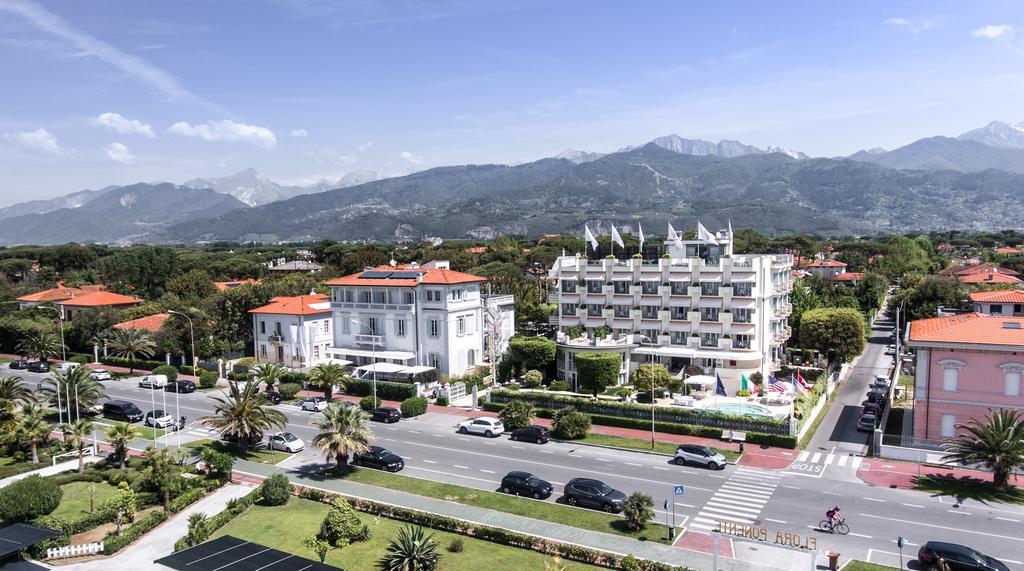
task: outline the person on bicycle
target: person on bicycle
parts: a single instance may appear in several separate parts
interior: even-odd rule
[[[834,525],[843,521],[842,515],[839,506],[835,506],[831,509],[826,511],[826,516],[830,524]]]

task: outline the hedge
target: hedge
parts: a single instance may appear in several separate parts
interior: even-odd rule
[[[207,523],[210,536],[216,531],[244,512],[256,502],[261,497],[262,491],[262,486],[258,486],[257,488],[237,500],[229,501],[225,509],[219,513],[208,518]],[[179,551],[189,547],[187,540],[187,535],[176,541],[174,545],[174,550]]]
[[[402,401],[416,396],[416,389],[414,385],[405,383],[398,383],[382,381],[376,381],[377,393],[377,397],[385,400]],[[346,393],[355,396],[367,396],[373,394],[373,380],[353,379],[346,382]]]
[[[583,412],[594,415],[651,420],[651,407],[647,405],[541,393],[518,392],[496,389],[491,392],[490,401],[503,404],[516,400],[529,401],[535,408],[555,410],[572,406]],[[697,409],[655,407],[655,419],[662,422],[684,424],[714,428],[782,435],[789,435],[789,419],[758,419]]]
[[[427,400],[422,397],[413,397],[403,401],[401,404],[401,412],[403,418],[408,418],[418,416],[427,412]]]
[[[157,510],[144,517],[126,528],[123,528],[120,534],[112,532],[105,537],[103,541],[103,554],[110,555],[117,552],[156,527],[168,519],[170,514],[161,510]]]
[[[140,371],[152,371],[158,367],[166,366],[166,363],[162,361],[136,359],[133,364],[129,359],[120,357],[107,356],[100,358],[100,362],[107,365],[130,368],[133,368]],[[180,371],[182,368],[171,365]],[[187,370],[190,367],[183,367]]]

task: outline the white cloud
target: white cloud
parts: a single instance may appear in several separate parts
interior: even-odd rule
[[[418,166],[423,165],[425,161],[421,158],[408,151],[402,151],[400,154],[401,159],[413,165]]]
[[[322,150],[311,151],[306,153],[320,164],[353,164],[359,161],[358,157],[349,154],[345,154],[331,149],[320,149]]]
[[[123,144],[118,142],[115,142],[103,148],[109,158],[114,161],[124,164],[133,164],[135,157],[130,151],[128,147]]]
[[[368,150],[373,147],[374,143],[372,141],[362,144],[361,143],[358,147],[359,152],[364,152]]]
[[[155,133],[151,126],[136,120],[131,120],[124,117],[117,113],[107,112],[100,115],[91,122],[95,125],[112,129],[121,134],[135,134],[145,136],[151,138],[155,137]]]
[[[893,18],[889,18],[883,21],[883,24],[891,26],[900,27],[905,29],[913,34],[916,34],[930,30],[935,26],[931,21],[926,20],[919,22],[902,18],[895,17]]]
[[[177,122],[170,126],[168,133],[189,137],[194,137],[209,141],[239,141],[249,143],[267,149],[275,148],[277,141],[275,135],[271,130],[264,127],[239,123],[229,120],[221,120],[219,121],[207,121],[206,123],[193,125],[184,121]]]
[[[309,132],[305,129],[299,128],[301,129],[295,129],[290,132],[290,136],[294,138],[304,138],[308,137]]]
[[[996,25],[986,25],[973,31],[972,36],[976,38],[995,40],[1007,39],[1013,36],[1015,30],[1013,26],[1006,24],[998,24]]]
[[[25,150],[39,154],[50,155],[59,155],[66,152],[59,144],[56,137],[50,133],[44,128],[40,128],[34,131],[22,132],[10,134],[5,134],[5,138],[13,143],[17,146]]]

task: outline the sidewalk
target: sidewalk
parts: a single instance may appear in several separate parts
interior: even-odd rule
[[[869,469],[863,465],[857,472],[857,476],[866,483],[881,487],[892,487],[911,490],[918,489],[915,483],[918,476],[940,476],[961,479],[971,479],[990,483],[992,479],[992,472],[947,466],[924,465],[915,463],[890,460],[882,458],[876,458],[871,463]],[[1010,484],[1019,487],[1024,487],[1024,476],[1016,475],[1010,478]]]
[[[707,554],[653,542],[643,542],[629,538],[548,522],[477,507],[458,504],[399,491],[366,485],[339,479],[326,478],[319,475],[286,470],[279,467],[239,460],[235,462],[235,474],[246,474],[261,479],[277,473],[285,473],[293,483],[351,497],[374,501],[491,526],[552,540],[564,542],[623,555],[631,553],[638,557],[673,565],[701,569],[711,569],[712,557]],[[729,559],[720,559],[717,567],[721,570],[736,570],[749,568],[747,564]]]
[[[37,475],[44,477],[62,473],[71,470],[78,470],[78,458],[74,457],[73,459],[53,465],[46,466],[35,470],[11,476],[0,481],[0,488],[4,487],[32,475]],[[102,459],[102,456],[95,456],[87,455],[83,458],[85,463],[91,463]]]

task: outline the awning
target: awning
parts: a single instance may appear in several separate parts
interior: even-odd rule
[[[734,297],[731,302],[731,307],[734,309],[753,309],[757,306],[755,300],[751,299],[746,299],[738,298]]]
[[[355,372],[372,373],[392,373],[405,372],[409,367],[402,365],[386,362],[377,362],[375,363],[355,368]]]
[[[702,297],[699,302],[699,307],[706,308],[721,308],[723,303],[722,298],[708,298]]]
[[[702,273],[699,278],[700,283],[722,283],[722,275],[707,275]]]
[[[367,357],[385,360],[396,360],[405,361],[415,359],[415,353],[411,352],[397,351],[374,351],[365,349],[361,349],[342,347],[328,347],[328,353],[354,356],[359,357]]]
[[[749,275],[736,275],[735,270],[733,276],[731,279],[733,283],[754,283],[756,280],[756,276],[752,273]]]
[[[711,359],[734,360],[739,361],[761,359],[760,353],[752,351],[726,351],[714,349],[708,349],[696,347],[686,347],[666,346],[658,347],[644,346],[639,348],[634,349],[631,353],[643,355],[654,355],[662,357],[706,358]]]
[[[25,523],[17,523],[0,529],[0,558],[16,553],[42,542],[62,535],[61,533],[53,530]]]
[[[435,370],[434,367],[419,365],[415,366],[409,367],[402,371],[403,374],[415,375],[420,373],[427,372]]]
[[[707,375],[696,375],[686,378],[684,382],[689,385],[709,386],[713,386],[717,384],[717,380],[716,377]]]
[[[346,360],[342,359],[335,359],[327,359],[325,362],[330,364],[334,364],[345,367],[353,364],[353,361]]]
[[[223,536],[193,547],[182,550],[153,562],[178,571],[309,571],[344,571],[340,568],[327,565],[295,555],[230,536]]]

